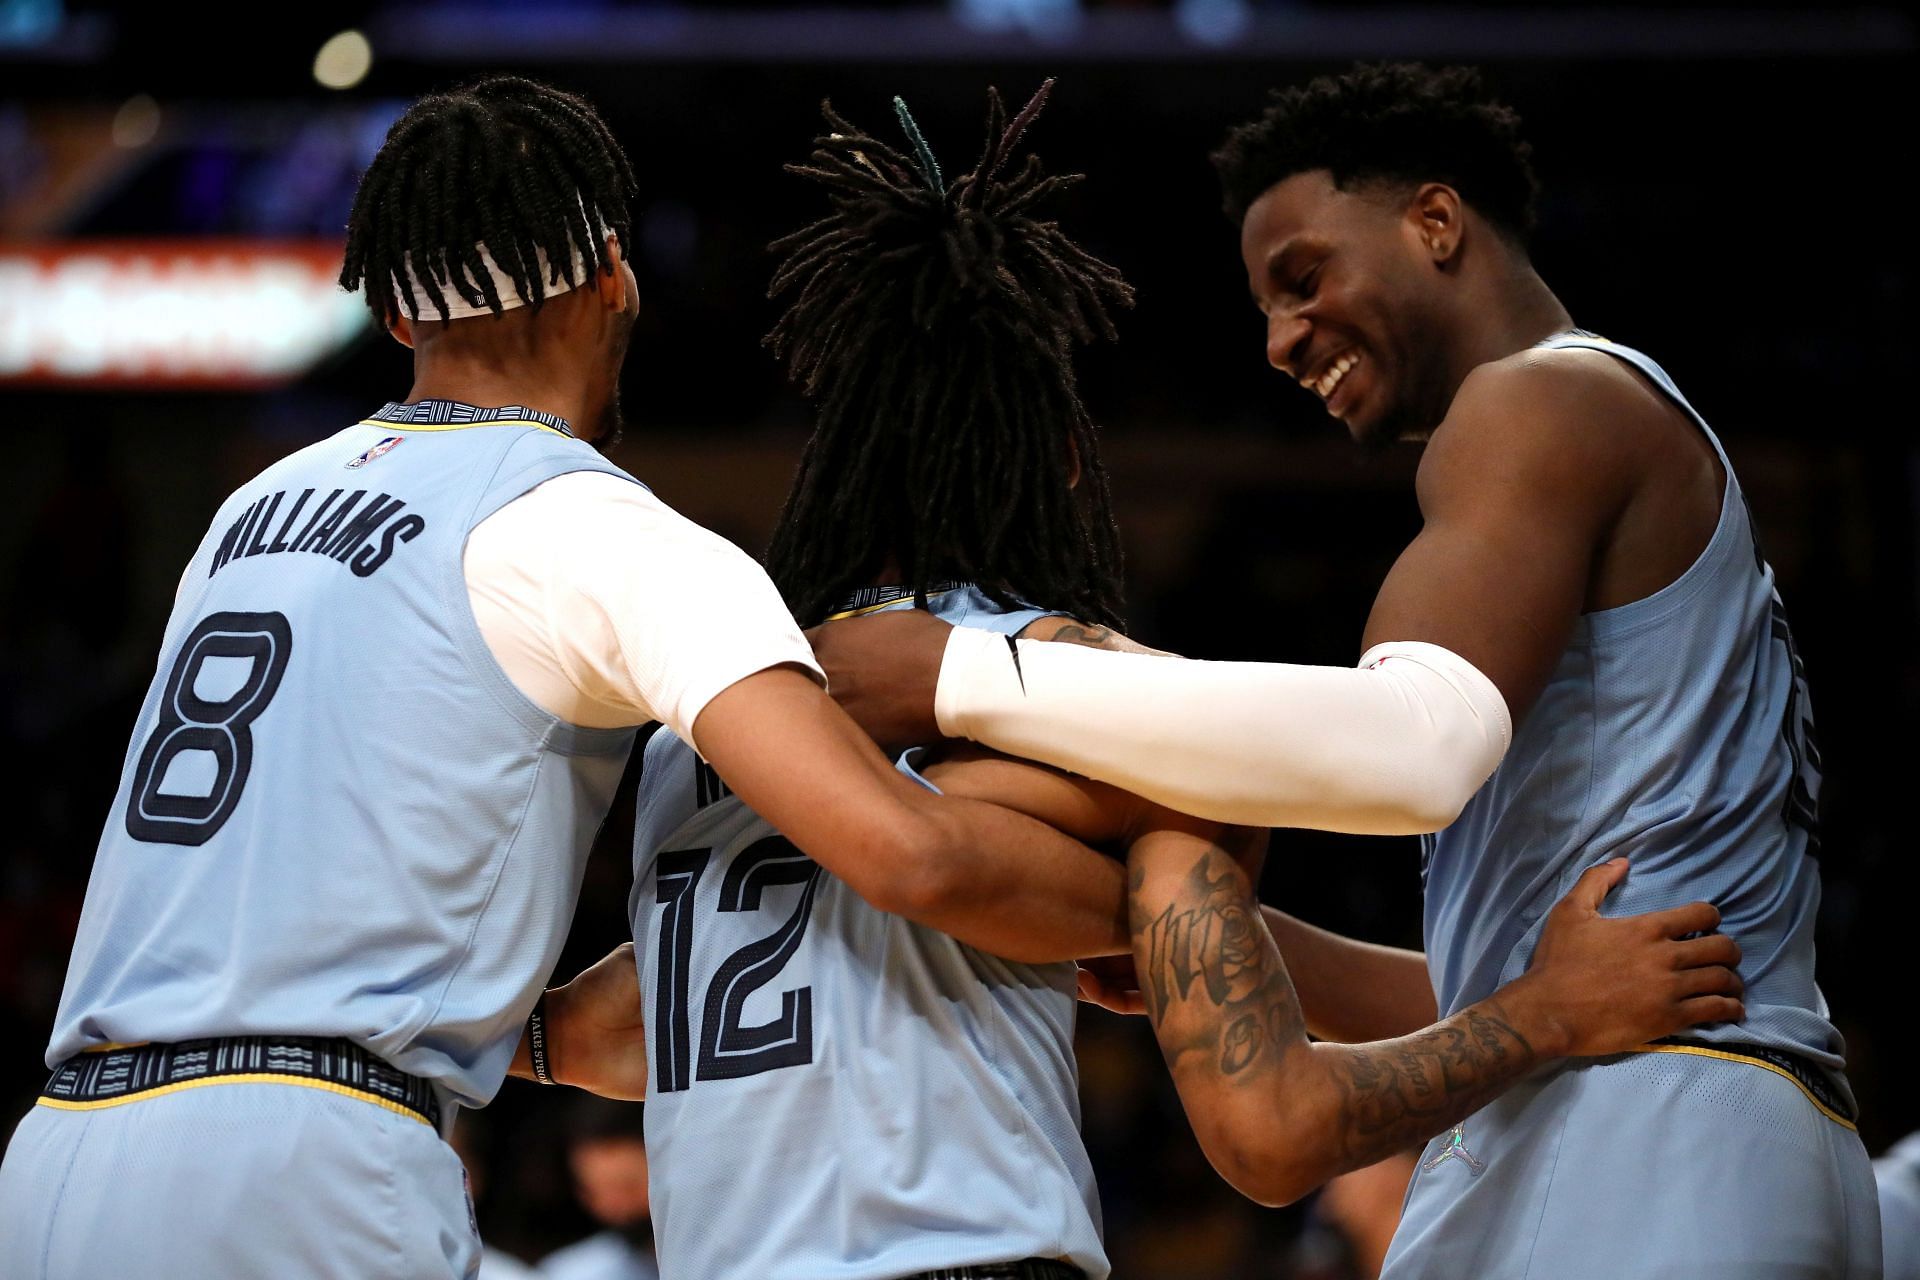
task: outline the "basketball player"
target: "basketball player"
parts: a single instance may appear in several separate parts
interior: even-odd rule
[[[1074,968],[987,952],[873,907],[795,848],[672,733],[649,742],[636,818],[635,943],[554,994],[543,1028],[550,1076],[623,1096],[645,1095],[656,1235],[663,1274],[783,1280],[1106,1276],[1092,1172],[1079,1135],[1073,1055]],[[981,162],[950,185],[901,106],[909,146],[900,151],[835,115],[803,173],[832,195],[832,213],[786,240],[773,290],[792,299],[771,340],[818,401],[818,423],[769,550],[769,571],[800,620],[912,608],[996,635],[1072,635],[1119,624],[1120,553],[1094,430],[1077,394],[1069,343],[1110,331],[1109,314],[1131,297],[1122,280],[1046,220],[1044,198],[1070,181],[1013,156],[1048,87],[1008,123],[993,98]],[[1715,919],[1703,903],[1652,920],[1604,921],[1594,912],[1607,880],[1596,873],[1557,919],[1562,953],[1499,994],[1525,1028],[1578,1026],[1582,1053],[1624,1047],[1739,1008],[1734,997],[1676,998],[1675,963],[1713,992],[1737,991],[1729,940],[1671,941]],[[1111,788],[975,753],[901,767],[948,792],[1006,804],[1101,843],[1210,840],[1260,847],[1265,836],[1167,815]],[[1321,959],[1307,997],[1319,1011],[1348,1004],[1349,974],[1380,964],[1379,950],[1297,928],[1290,938]],[[1454,1115],[1395,1115],[1394,1143],[1429,1135]],[[1350,1051],[1389,1064],[1410,1050],[1396,1042]],[[534,1075],[530,1042],[515,1071]]]
[[[762,571],[741,552],[678,516],[592,449],[618,426],[617,381],[638,300],[623,256],[634,184],[628,161],[585,100],[517,78],[492,78],[409,107],[364,176],[351,216],[343,285],[363,284],[374,315],[414,353],[411,395],[270,467],[224,502],[188,566],[100,844],[47,1060],[55,1074],[11,1140],[0,1175],[0,1274],[12,1280],[139,1273],[155,1277],[467,1277],[479,1249],[456,1155],[442,1138],[458,1106],[482,1106],[495,1092],[569,925],[591,837],[602,821],[638,725],[659,718],[795,843],[875,905],[983,945],[1062,956],[1124,949],[1121,871],[1107,858],[1006,810],[935,795],[900,775],[823,693],[806,643]]]
[[[1310,390],[1362,445],[1426,440],[1416,491],[1426,525],[1382,585],[1355,669],[1201,662],[1005,640],[916,615],[829,625],[815,646],[850,709],[883,741],[925,740],[938,731],[1079,772],[1207,819],[1361,832],[1424,833],[1427,952],[1442,1013],[1459,1015],[1540,958],[1552,901],[1596,862],[1631,857],[1618,911],[1711,899],[1745,949],[1746,1022],[1706,1028],[1626,1057],[1533,1070],[1540,1043],[1497,1017],[1456,1043],[1435,1042],[1384,1077],[1301,1039],[1297,1003],[1266,937],[1222,953],[1225,925],[1248,919],[1252,888],[1231,851],[1197,842],[1133,851],[1135,961],[1190,1115],[1222,1171],[1263,1198],[1297,1189],[1301,1062],[1325,1058],[1318,1094],[1366,1128],[1381,1097],[1417,1096],[1427,1110],[1469,1111],[1487,1100],[1456,1068],[1496,1057],[1527,1080],[1427,1147],[1385,1276],[1873,1276],[1880,1265],[1874,1190],[1835,1033],[1813,975],[1819,763],[1801,663],[1744,501],[1717,440],[1658,366],[1641,353],[1582,332],[1531,266],[1524,246],[1535,185],[1514,113],[1488,99],[1471,71],[1365,66],[1282,94],[1217,155],[1272,365]],[[1194,981],[1230,959],[1236,984]]]

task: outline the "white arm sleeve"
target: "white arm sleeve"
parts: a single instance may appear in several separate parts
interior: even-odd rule
[[[693,723],[712,697],[747,675],[781,664],[801,667],[825,684],[807,642],[762,568],[735,545],[679,515],[642,486],[602,472],[574,472],[546,481],[485,519],[470,532],[463,562],[470,600],[487,645],[515,685],[536,705],[571,724],[597,728],[632,726],[658,719],[690,744]]]
[[[979,630],[955,628],[948,642],[935,699],[941,732],[1083,774],[1194,816],[1245,825],[1303,827],[1351,833],[1404,834],[1434,831],[1451,822],[1498,765],[1509,744],[1512,724],[1503,697],[1485,674],[1440,646],[1407,641],[1374,647],[1356,668],[1204,661],[1103,651],[1069,644],[1017,641]]]

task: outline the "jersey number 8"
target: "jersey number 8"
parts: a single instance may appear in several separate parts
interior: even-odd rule
[[[250,772],[253,753],[251,724],[268,706],[280,684],[291,653],[291,629],[285,616],[276,612],[217,612],[204,618],[185,639],[168,678],[160,703],[158,720],[140,752],[132,779],[125,817],[127,832],[138,841],[201,846],[215,835],[235,811]],[[189,752],[212,758],[213,777],[204,789],[167,790],[170,768]],[[199,686],[211,660],[245,662],[247,667],[237,689],[223,697],[203,697]]]

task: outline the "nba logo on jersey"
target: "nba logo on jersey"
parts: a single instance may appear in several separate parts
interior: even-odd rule
[[[391,436],[382,439],[375,445],[345,464],[347,469],[357,469],[382,456],[403,441],[404,437],[398,436]]]

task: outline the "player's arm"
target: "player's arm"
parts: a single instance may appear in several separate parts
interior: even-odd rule
[[[542,1028],[546,1066],[552,1081],[621,1100],[644,1101],[648,1079],[648,1042],[644,1034],[643,1007],[633,943],[624,943],[569,982],[545,991]],[[531,1029],[524,1029],[509,1068],[510,1076],[534,1081]]]
[[[1319,927],[1264,904],[1259,908],[1263,921],[1279,948],[1296,989],[1306,1030],[1318,1039],[1347,1044],[1390,1039],[1424,1029],[1439,1019],[1425,953],[1350,938]]]
[[[1265,1204],[1288,1204],[1331,1177],[1432,1137],[1470,1114],[1542,1063],[1557,1057],[1615,1054],[1699,1023],[1741,1018],[1738,947],[1724,936],[1689,937],[1716,926],[1719,913],[1703,902],[1638,917],[1604,918],[1597,908],[1627,869],[1619,860],[1589,870],[1551,913],[1528,972],[1483,1001],[1414,1034],[1372,1044],[1340,1045],[1308,1041],[1304,1011],[1279,950],[1260,919],[1246,868],[1203,827],[1172,824],[1141,837],[1130,850],[1130,907],[1135,959],[1155,1032],[1197,1137],[1216,1169],[1241,1192]]]
[[[1043,823],[1004,808],[964,798],[937,795],[905,778],[808,675],[783,667],[758,673],[732,685],[708,703],[693,727],[694,745],[739,798],[871,905],[944,932],[997,956],[1037,964],[1126,951],[1124,873],[1119,864]]]
[[[1594,555],[1632,490],[1632,458],[1558,370],[1491,366],[1470,376],[1428,449],[1418,486],[1426,527],[1388,575],[1367,627],[1368,652],[1358,668],[1198,661],[1005,639],[911,615],[852,620],[820,629],[814,647],[849,708],[880,737],[938,730],[1115,784],[1179,811],[1231,823],[1393,834],[1433,831],[1449,823],[1502,759],[1514,720],[1526,714],[1553,669],[1582,606]]]
[[[928,776],[958,791],[941,797],[903,778],[803,672],[781,667],[749,676],[710,701],[693,728],[698,747],[738,797],[872,905],[945,932],[993,954],[1036,963],[1126,953],[1124,867],[1039,820],[1086,832],[1089,839],[1115,839],[1140,804],[1120,805],[1118,792],[1090,799],[1052,773],[1020,762],[1000,761],[1038,784],[1002,790],[1002,797],[1026,805],[1025,813],[968,798],[982,779],[933,768]],[[632,944],[625,944],[568,983],[546,991],[543,1020],[548,1070],[553,1080],[614,1098],[644,1099],[648,1080],[643,1008]],[[523,1032],[508,1074],[535,1080],[529,1034]]]
[[[1070,617],[1051,615],[1034,621],[1020,631],[1019,639],[1073,644],[1115,652],[1154,656],[1177,656],[1145,645],[1118,631],[1101,625],[1081,622]]]
[[[1321,1038],[1340,1041],[1385,1039],[1426,1027],[1438,1017],[1423,954],[1343,937],[1266,906],[1260,909],[1292,973],[1308,1031]],[[1250,866],[1264,848],[1267,832],[1256,829],[1231,829],[1169,814],[1150,802],[1106,784],[963,744],[946,751],[920,771],[945,793],[1000,805],[1041,821],[1087,843],[1103,847],[1135,839],[1158,823],[1175,822],[1187,830],[1205,830],[1218,845],[1242,851]],[[1104,971],[1083,981],[1083,993],[1118,1012],[1141,1012],[1132,990],[1104,990]]]
[[[517,622],[494,652],[529,665],[553,712],[580,724],[637,723],[656,718],[695,746],[742,799],[808,855],[871,903],[1016,961],[1051,961],[1126,950],[1123,871],[1111,860],[1031,820],[990,807],[937,797],[898,773],[821,690],[811,651],[764,571],[738,548],[680,516],[641,486],[605,474],[554,479],[482,523],[469,538],[467,574],[476,609]]]

